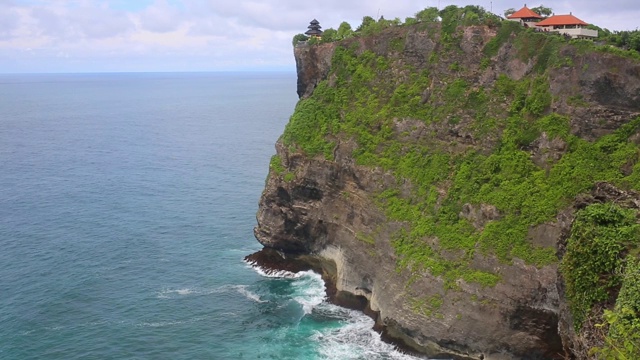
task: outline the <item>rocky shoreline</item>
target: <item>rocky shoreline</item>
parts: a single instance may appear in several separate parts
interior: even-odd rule
[[[473,360],[473,358],[451,353],[445,351],[434,353],[427,358],[421,349],[416,349],[416,345],[404,335],[382,323],[379,311],[373,310],[368,299],[364,296],[338,290],[336,283],[336,267],[333,261],[306,254],[288,254],[272,248],[266,247],[245,257],[244,261],[251,266],[260,268],[260,270],[269,275],[275,275],[282,272],[296,273],[304,271],[313,271],[321,275],[324,282],[327,301],[335,305],[354,310],[360,311],[375,321],[373,330],[380,334],[382,340],[393,345],[401,352],[420,358],[430,359]]]

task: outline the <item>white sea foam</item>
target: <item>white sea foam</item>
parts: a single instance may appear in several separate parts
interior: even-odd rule
[[[248,285],[226,285],[212,289],[203,289],[191,288],[173,289],[167,288],[163,289],[157,293],[157,298],[166,299],[177,298],[190,295],[207,295],[235,291],[241,294],[250,300],[261,303],[267,302],[266,300],[262,300],[259,295],[256,294],[248,289]]]
[[[325,286],[321,276],[311,270],[305,271],[301,271],[296,273],[283,270],[275,270],[277,271],[266,270],[254,263],[245,261],[249,266],[262,276],[272,278],[293,279],[292,287],[294,288],[293,300],[301,304],[305,314],[310,314],[316,306],[320,304],[326,299]]]
[[[265,269],[253,262],[248,261],[244,261],[247,265],[259,274],[265,277],[274,278],[287,278],[294,279],[303,276],[302,272],[296,273],[284,270],[277,270]]]
[[[259,295],[256,294],[248,290],[246,285],[234,285],[233,288],[235,288],[239,293],[243,295],[247,298],[254,301],[259,303],[263,303],[267,302],[266,300],[262,300]]]
[[[301,275],[294,281],[292,285],[295,290],[293,298],[294,300],[302,305],[305,314],[310,314],[314,308],[324,302],[326,298],[325,285],[320,275],[312,271],[305,271],[297,273]]]
[[[315,341],[319,344],[319,352],[323,359],[378,359],[401,360],[414,360],[420,358],[405,354],[399,351],[392,345],[384,342],[378,333],[373,330],[374,321],[370,318],[361,312],[342,308],[328,303],[323,303],[318,310],[328,314],[332,314],[339,318],[343,318],[344,323],[341,327],[323,330],[316,333],[311,339]]]
[[[366,359],[391,360],[416,360],[421,358],[403,353],[381,339],[380,334],[373,330],[374,322],[371,318],[359,311],[351,310],[328,303],[326,299],[325,284],[320,275],[312,271],[305,271],[294,273],[287,271],[266,271],[253,263],[247,262],[247,264],[262,276],[273,278],[293,279],[291,285],[294,290],[291,298],[301,305],[306,315],[313,313],[323,317],[336,319],[342,323],[339,327],[329,328],[316,332],[310,339],[318,344],[318,353],[320,358],[330,360]]]
[[[176,293],[180,295],[186,295],[194,293],[195,291],[191,289],[186,288],[184,289],[179,289],[175,290],[175,294]]]
[[[176,297],[171,295],[177,295],[184,296],[194,294],[199,294],[203,292],[190,288],[175,289],[165,288],[163,289],[157,293],[157,297],[160,298],[169,298]]]

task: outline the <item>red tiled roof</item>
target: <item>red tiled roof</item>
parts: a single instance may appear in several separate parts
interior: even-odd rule
[[[537,23],[536,26],[549,26],[570,25],[589,25],[589,24],[579,19],[571,14],[567,15],[555,15]]]
[[[544,18],[538,14],[530,9],[526,6],[522,8],[506,18],[511,19],[536,18],[541,19]]]

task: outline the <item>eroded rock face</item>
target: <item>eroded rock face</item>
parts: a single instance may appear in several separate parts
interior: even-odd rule
[[[282,175],[271,173],[260,201],[255,236],[265,247],[291,254],[305,254],[303,260],[324,272],[326,280],[335,285],[334,293],[366,300],[368,308],[385,334],[422,353],[460,359],[560,359],[570,355],[574,339],[557,264],[537,268],[517,259],[508,265],[495,258],[475,253],[471,268],[497,273],[502,279],[495,287],[487,288],[458,279],[455,289],[446,286],[444,280],[425,271],[417,276],[406,269],[398,269],[391,237],[403,225],[389,221],[376,205],[372,195],[396,184],[396,178],[381,169],[357,166],[351,154],[356,146],[351,140],[337,139],[333,162],[320,157],[309,158],[278,143],[276,150],[287,172],[296,176],[287,182]],[[573,134],[589,140],[610,132],[640,113],[640,64],[622,61],[608,54],[581,55],[564,49],[563,56],[572,56],[575,66],[551,69],[550,84],[554,111],[569,118]],[[521,61],[514,46],[507,42],[486,70],[479,67],[483,46],[494,34],[493,29],[472,27],[464,31],[459,57],[452,60],[469,70],[464,75],[471,86],[481,87],[495,81],[500,73],[517,80],[530,73],[534,65]],[[480,151],[497,145],[495,137],[477,138],[465,127],[463,118],[460,124],[426,125],[422,122],[409,119],[394,119],[394,135],[411,142],[431,139],[448,145],[452,154],[474,147]],[[408,29],[394,29],[379,36],[348,40],[380,55],[390,51],[390,39],[402,36],[405,43],[402,52],[394,55],[417,69],[427,65],[431,54],[439,48],[438,34]],[[310,96],[318,83],[329,76],[335,43],[312,46],[297,46],[294,51],[298,73],[298,95],[302,98]],[[560,212],[555,221],[530,228],[528,238],[534,245],[557,248],[561,256],[563,243],[569,235],[574,212],[581,202],[578,198],[576,205]],[[567,143],[543,134],[530,145],[532,160],[543,169],[557,161],[566,150]],[[460,214],[478,229],[502,215],[490,204],[465,204]],[[617,191],[600,184],[588,201],[614,197]],[[444,86],[436,73],[450,68],[450,63],[435,63],[432,87]],[[437,308],[416,307],[416,299],[442,299]],[[442,255],[452,261],[461,254],[442,251]],[[439,248],[437,239],[425,239],[435,249]],[[569,97],[584,100],[588,105],[572,103]],[[427,100],[431,91],[428,87],[423,95]]]
[[[330,43],[311,46],[303,43],[294,47],[294,52],[296,63],[296,67],[298,75],[297,86],[297,93],[300,98],[310,96],[318,83],[322,80],[326,78],[330,69],[332,56],[335,49],[335,43]]]
[[[518,262],[508,266],[491,257],[476,256],[473,266],[478,269],[495,271],[503,277],[503,281],[494,288],[484,290],[481,286],[458,281],[459,290],[445,290],[443,280],[426,272],[410,283],[411,273],[407,270],[397,272],[396,257],[391,245],[391,228],[375,234],[379,224],[387,221],[373,202],[371,195],[394,181],[391,175],[338,160],[333,162],[318,158],[301,161],[301,155],[290,153],[288,149],[278,143],[278,155],[287,161],[289,171],[295,172],[297,179],[286,183],[276,176],[270,176],[261,200],[257,218],[256,237],[264,246],[288,252],[311,254],[333,264],[334,270],[329,271],[337,291],[356,295],[367,299],[370,309],[377,314],[377,322],[389,336],[402,340],[409,347],[432,356],[442,354],[459,359],[512,359],[516,358],[543,359],[558,358],[562,351],[561,340],[557,330],[559,298],[556,288],[557,266],[550,266],[540,269]],[[410,299],[430,298],[436,296],[443,298],[442,306],[431,314],[416,312]],[[486,206],[468,211],[481,222],[499,215],[493,206]],[[337,146],[336,159],[349,159],[349,145]],[[366,241],[368,235],[375,242],[375,246]]]

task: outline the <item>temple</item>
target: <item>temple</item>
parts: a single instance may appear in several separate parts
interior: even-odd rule
[[[319,38],[322,36],[323,32],[319,23],[316,19],[313,19],[308,27],[309,30],[305,32],[306,35],[310,37],[314,37]]]

